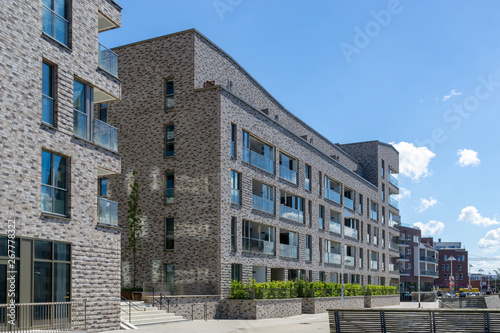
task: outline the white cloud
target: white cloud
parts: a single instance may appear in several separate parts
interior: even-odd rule
[[[492,219],[485,217],[481,216],[481,215],[476,208],[472,206],[469,206],[462,209],[458,219],[458,221],[471,223],[478,226],[483,226],[488,227],[488,226],[500,224],[500,222],[496,219]]]
[[[398,194],[394,196],[397,201],[398,199],[398,201],[407,197],[410,197],[411,195],[411,191],[405,188],[401,187],[400,189],[399,187],[399,194]]]
[[[430,174],[428,167],[430,160],[436,156],[435,154],[426,147],[416,147],[411,143],[404,142],[396,143],[391,143],[396,149],[399,153],[400,164],[399,167],[400,174],[404,176],[409,177],[413,180],[418,182],[421,178],[429,176]]]
[[[480,164],[480,159],[476,156],[479,154],[475,151],[467,149],[462,149],[458,150],[457,154],[459,157],[459,161],[457,162],[461,167],[470,166],[468,165],[476,166]]]
[[[495,274],[494,270],[498,269],[498,263],[495,261],[487,261],[489,262],[483,261],[471,262],[471,261],[474,257],[469,254],[469,263],[473,264],[472,265],[470,269],[471,274],[480,274],[479,269],[483,269],[483,274],[488,274],[489,271],[491,274]],[[497,255],[495,258],[500,259]]]
[[[432,207],[437,204],[437,200],[431,197],[429,199],[421,198],[420,199],[420,205],[417,209],[418,212],[421,213],[426,210]]]
[[[445,227],[445,224],[442,222],[434,220],[432,220],[427,223],[417,222],[413,224],[414,226],[418,227],[421,231],[423,236],[432,236],[441,234]]]
[[[450,95],[447,95],[443,96],[442,102],[443,101],[445,101],[449,99],[454,96],[462,95],[462,92],[456,92],[455,88],[454,90],[453,88],[450,93],[448,94]]]
[[[494,252],[500,249],[500,228],[492,230],[491,230],[487,232],[485,236],[479,240],[478,244],[478,248],[484,251],[485,252]]]

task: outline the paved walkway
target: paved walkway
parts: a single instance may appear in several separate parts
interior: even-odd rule
[[[176,322],[165,324],[144,326],[131,332],[135,333],[196,333],[202,332],[211,333],[248,332],[271,333],[308,333],[321,332],[325,333],[329,332],[328,316],[326,312],[321,314],[305,314],[298,316],[283,318],[266,319],[256,320],[212,320],[204,321],[200,320]],[[403,302],[399,305],[386,307],[387,308],[418,308],[418,302]],[[421,308],[438,308],[438,302],[421,302]],[[117,333],[117,331],[109,331],[103,333]]]

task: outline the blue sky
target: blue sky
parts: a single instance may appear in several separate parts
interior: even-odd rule
[[[500,2],[491,1],[432,0],[368,1],[315,0],[309,1],[287,0],[149,0],[133,1],[117,0],[122,7],[122,28],[100,34],[100,41],[108,48],[195,27],[231,55],[275,97],[286,107],[332,141],[343,143],[373,140],[395,143],[401,155],[400,185],[402,194],[399,199],[403,224],[420,223],[424,233],[446,241],[461,241],[471,256],[500,256],[500,197],[496,191],[500,186],[499,170],[500,152],[496,145],[500,142]],[[482,267],[486,272],[500,266],[500,262],[473,262],[473,273]]]

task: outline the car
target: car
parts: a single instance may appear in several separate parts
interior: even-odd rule
[[[410,293],[408,292],[403,292],[401,293],[400,294],[400,301],[405,302],[410,302],[412,301],[412,297]]]
[[[460,298],[464,298],[468,295],[464,292],[460,292],[459,294],[458,292],[458,297]]]

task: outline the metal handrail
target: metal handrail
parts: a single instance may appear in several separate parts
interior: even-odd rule
[[[128,302],[129,310],[128,312],[122,308],[121,307],[121,311],[125,312],[129,317],[129,323],[133,323],[131,321],[131,309],[132,307],[138,311],[141,311],[140,308],[131,301],[122,296],[121,297],[122,301],[125,301],[127,304]],[[144,308],[144,311],[146,311],[146,308]]]
[[[154,306],[155,298],[155,293],[158,293],[158,295],[160,298],[160,307],[159,309],[161,310],[163,306],[163,298],[165,298],[167,303],[167,312],[170,312],[170,299],[166,297],[160,292],[157,291],[154,287],[150,286],[148,287],[153,291],[152,302],[152,306]]]

